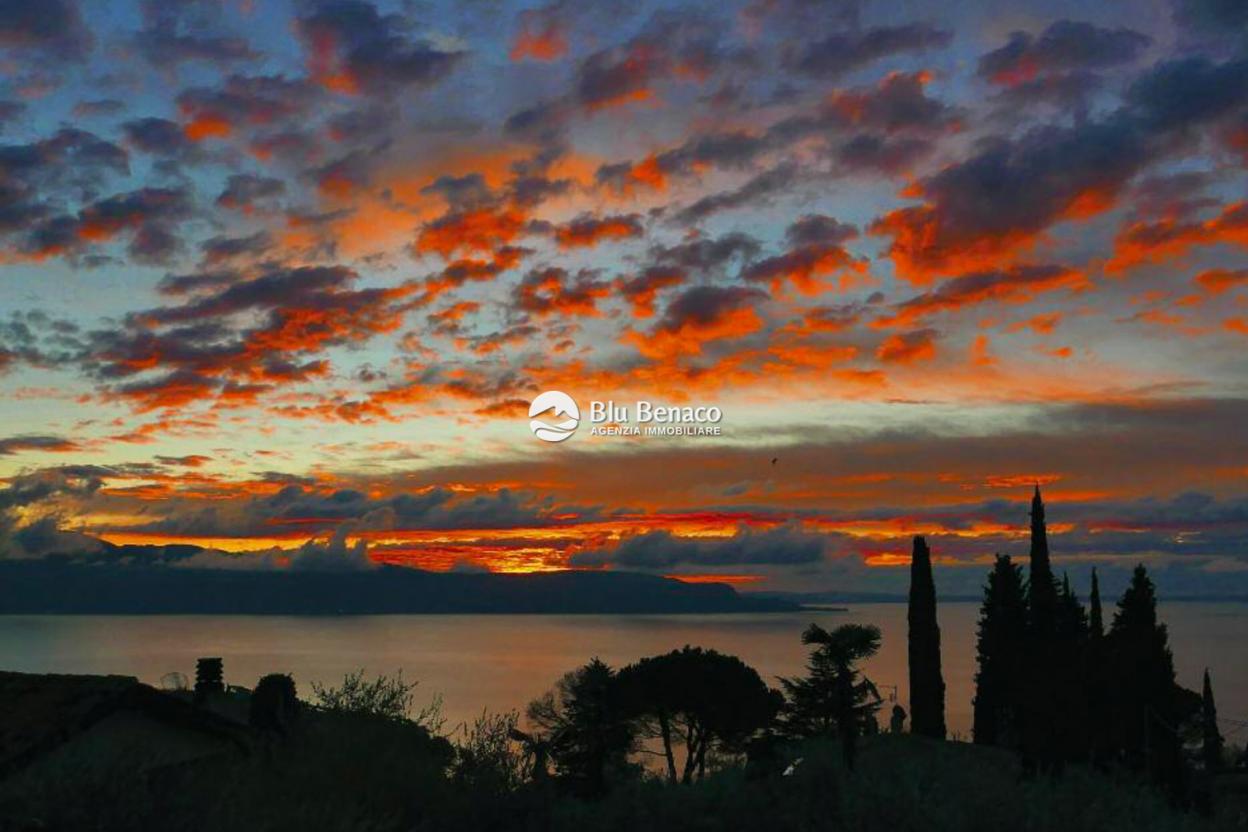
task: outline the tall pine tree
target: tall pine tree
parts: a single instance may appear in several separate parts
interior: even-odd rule
[[[1021,567],[1013,564],[1009,556],[998,554],[985,586],[978,628],[973,727],[973,741],[978,744],[1017,747],[1020,741],[1018,702],[1021,684],[1020,675],[1021,663],[1026,652],[1027,629],[1027,607]]]
[[[941,670],[940,635],[936,611],[936,596],[929,549],[923,537],[917,536],[913,540],[908,615],[908,651],[912,732],[942,739],[946,736],[945,713],[945,688]]]

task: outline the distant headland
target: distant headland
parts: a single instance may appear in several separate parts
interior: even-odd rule
[[[779,599],[749,597],[724,584],[696,584],[640,573],[572,571],[515,575],[488,573],[442,573],[390,566],[348,572],[279,570],[204,569],[164,565],[114,565],[49,559],[0,561],[0,614],[208,614],[287,615],[444,614],[593,614],[779,612],[799,609],[798,605]]]

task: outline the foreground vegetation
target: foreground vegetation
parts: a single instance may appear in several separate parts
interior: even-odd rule
[[[787,732],[758,731],[734,711],[726,723],[712,711],[698,712],[698,699],[713,692],[728,699],[756,689],[757,674],[733,658],[689,647],[615,672],[596,660],[567,675],[522,718],[516,713],[490,714],[446,732],[437,705],[417,706],[414,683],[352,673],[338,687],[313,687],[313,703],[298,702],[290,676],[266,676],[249,695],[254,746],[248,754],[220,756],[142,774],[142,759],[101,769],[38,769],[0,784],[0,830],[117,830],[399,832],[422,830],[696,830],[721,829],[820,830],[956,830],[1167,831],[1244,829],[1243,811],[1228,801],[1211,817],[1177,809],[1159,790],[1129,770],[1069,766],[1058,776],[1027,773],[1019,755],[1010,750],[935,740],[921,735],[864,732],[850,756],[843,741],[816,727],[809,739]],[[667,704],[613,697],[644,692],[646,677],[665,685],[679,682],[684,673],[715,666],[708,684],[671,689]],[[871,628],[806,633],[816,656],[835,644],[861,655],[872,639]],[[759,683],[756,717],[775,708],[776,723],[807,726],[818,701],[795,710]],[[812,660],[812,676],[786,685],[810,699],[822,661]],[[666,714],[671,743],[664,743],[659,713]]]
[[[1109,831],[1217,830],[1241,828],[1230,813],[1209,821],[1173,810],[1156,791],[1136,780],[1078,768],[1068,770],[1060,779],[1020,778],[1018,761],[1010,752],[907,735],[882,735],[865,740],[855,771],[846,770],[839,747],[827,741],[809,741],[787,749],[786,756],[801,760],[790,775],[755,773],[742,765],[728,765],[691,784],[671,786],[660,777],[633,776],[619,780],[600,798],[577,797],[554,780],[538,783],[518,779],[520,760],[470,743],[455,747],[416,728],[368,720],[346,719],[312,723],[288,741],[243,761],[189,770],[175,777],[145,782],[120,771],[94,782],[60,778],[20,784],[24,807],[40,824],[24,827],[64,830],[323,830],[327,832],[434,830],[689,830],[723,829],[933,831],[1015,830]]]

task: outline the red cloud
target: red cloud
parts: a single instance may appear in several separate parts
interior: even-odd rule
[[[532,60],[546,62],[557,60],[568,52],[567,25],[561,16],[565,13],[559,4],[541,8],[524,10],[518,16],[520,27],[513,41],[509,56],[512,61]]]
[[[1137,222],[1122,229],[1116,237],[1114,257],[1106,264],[1106,271],[1120,272],[1144,263],[1161,263],[1181,256],[1193,247],[1226,243],[1248,248],[1248,202],[1237,202],[1224,207],[1218,216],[1203,222],[1181,222],[1172,218],[1151,222]]]
[[[447,259],[460,250],[489,252],[502,247],[514,240],[524,231],[527,219],[523,213],[513,208],[491,209],[482,209],[450,213],[425,225],[416,241],[415,248],[416,253],[434,252]]]
[[[560,248],[567,249],[583,247],[592,247],[605,240],[619,240],[638,237],[645,233],[637,215],[620,215],[597,218],[588,215],[579,217],[568,224],[555,229],[555,239]]]
[[[632,278],[618,281],[617,286],[626,299],[632,304],[632,313],[635,318],[649,318],[654,315],[656,298],[660,291],[681,284],[685,279],[684,273],[679,269],[673,267],[655,266]]]
[[[909,326],[931,314],[953,311],[991,301],[1022,303],[1029,301],[1037,294],[1064,288],[1077,289],[1087,286],[1085,278],[1077,271],[1061,266],[1016,266],[1006,270],[975,273],[961,276],[945,282],[937,290],[919,295],[896,306],[896,312],[891,316],[879,319],[875,326]]]
[[[1212,295],[1220,295],[1231,289],[1248,283],[1248,269],[1233,270],[1221,269],[1216,269],[1202,272],[1194,278],[1194,282]]]
[[[935,356],[935,330],[925,329],[890,336],[878,346],[876,353],[878,359],[887,363],[907,364],[929,360]]]

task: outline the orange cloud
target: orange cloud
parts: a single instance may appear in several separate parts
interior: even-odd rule
[[[1075,290],[1085,288],[1087,283],[1083,275],[1075,270],[1060,266],[1014,266],[1007,269],[966,274],[944,282],[936,290],[919,295],[895,306],[896,312],[875,322],[875,326],[908,326],[932,314],[952,311],[989,302],[1027,303],[1038,294],[1064,288]]]
[[[553,6],[547,8],[526,10],[519,15],[520,27],[513,41],[509,56],[512,61],[531,60],[549,62],[559,59],[567,53],[568,47],[565,24],[558,16],[559,10]]]
[[[620,215],[597,218],[585,215],[555,229],[555,240],[561,249],[568,249],[594,246],[605,240],[620,240],[638,237],[645,233],[637,215]]]
[[[883,341],[878,347],[876,353],[878,359],[887,363],[908,364],[932,359],[935,355],[935,331],[928,329],[893,335]]]
[[[1233,270],[1221,269],[1215,269],[1203,272],[1194,278],[1194,282],[1201,287],[1211,295],[1220,295],[1231,289],[1248,283],[1248,269]]]
[[[524,230],[527,217],[515,208],[493,209],[487,208],[447,214],[425,225],[414,246],[417,253],[435,252],[445,260],[461,249],[483,252],[492,251],[509,243],[518,237]]]
[[[1119,273],[1144,263],[1161,263],[1181,256],[1193,247],[1220,244],[1231,244],[1248,249],[1248,202],[1237,202],[1224,207],[1218,216],[1203,222],[1181,222],[1172,218],[1151,222],[1137,222],[1122,229],[1116,237],[1114,255],[1106,265],[1106,272]]]
[[[223,116],[205,112],[196,114],[185,124],[183,129],[185,134],[190,140],[198,142],[210,138],[227,138],[232,132],[233,128],[230,122]]]

